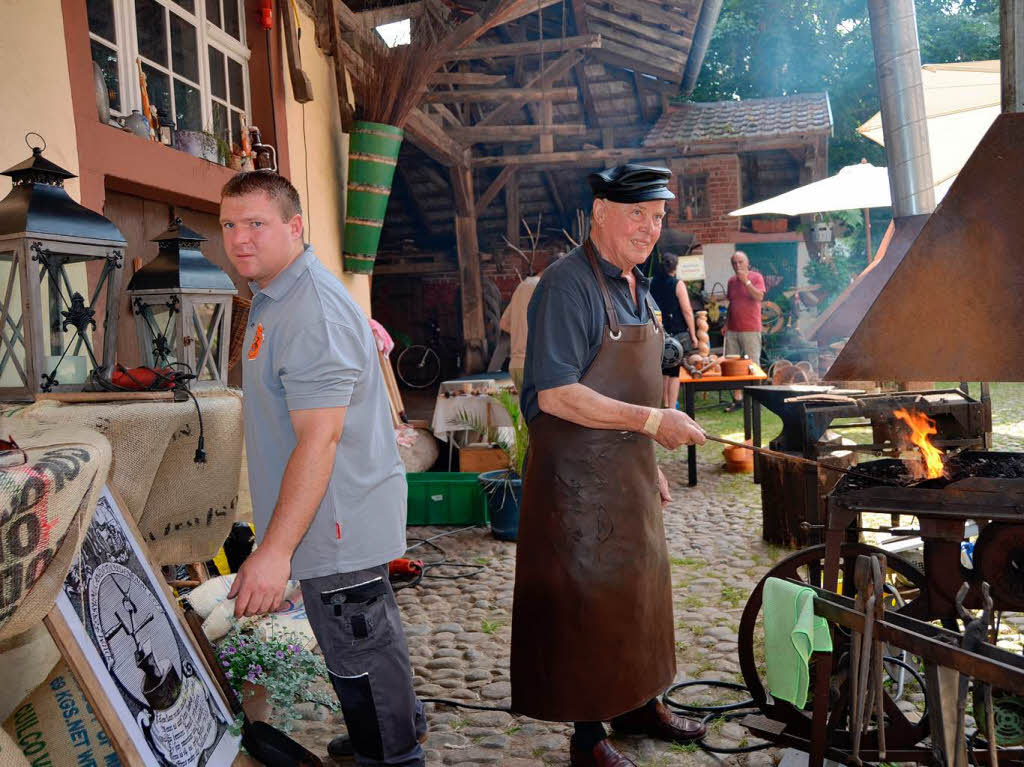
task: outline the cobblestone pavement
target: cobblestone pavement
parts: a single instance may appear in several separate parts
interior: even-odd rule
[[[721,679],[741,682],[737,658],[737,629],[742,609],[753,585],[786,551],[761,542],[760,494],[749,475],[723,474],[720,447],[710,444],[699,450],[699,485],[686,488],[684,453],[658,453],[675,498],[664,513],[672,570],[676,627],[678,679]],[[440,697],[507,708],[510,692],[508,669],[515,545],[494,540],[487,529],[477,528],[437,540],[450,560],[484,565],[479,576],[454,580],[425,579],[420,587],[401,591],[398,598],[405,621],[417,690],[422,697]],[[425,747],[429,765],[568,765],[569,726],[536,721],[499,712],[472,711],[427,704],[431,730]],[[691,747],[680,747],[645,738],[625,738],[614,742],[640,766],[657,767],[722,764],[768,767],[779,759],[779,750],[718,758]],[[1024,450],[1024,385],[993,386],[995,449]],[[327,742],[342,730],[342,717],[312,711],[310,719],[295,723],[295,737],[323,756]],[[738,413],[727,418],[712,410],[702,420],[712,432],[742,438]],[[742,745],[748,735],[739,725],[717,723],[712,730],[714,743]],[[1004,625],[1003,643],[1019,650],[1022,618],[1011,616]],[[442,528],[409,528],[410,537],[426,537],[446,531]],[[778,432],[778,423],[765,419],[765,439]],[[706,691],[702,700],[722,702],[721,694]],[[421,549],[417,555],[429,560],[432,554]]]

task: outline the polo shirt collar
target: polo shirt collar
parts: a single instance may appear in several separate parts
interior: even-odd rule
[[[598,264],[603,274],[608,277],[620,279],[624,279],[621,269],[615,266],[608,261],[604,259],[595,243],[591,240],[597,259]],[[643,273],[638,266],[634,266],[632,270],[633,274],[637,281],[637,284],[647,288],[650,281]]]
[[[306,245],[302,253],[270,282],[265,288],[260,288],[257,282],[250,281],[249,286],[254,295],[260,293],[276,301],[284,297],[298,279],[316,259],[315,254],[311,245]]]

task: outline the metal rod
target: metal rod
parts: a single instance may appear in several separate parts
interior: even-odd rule
[[[830,465],[814,460],[744,443],[705,433],[705,436],[708,440],[749,450],[783,460],[833,471],[868,480],[877,484],[885,484],[902,487],[903,484],[886,478],[878,477],[854,470]]]

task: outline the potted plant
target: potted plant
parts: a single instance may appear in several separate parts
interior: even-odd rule
[[[323,659],[302,646],[303,638],[295,634],[280,632],[264,636],[250,625],[233,629],[218,646],[218,657],[233,688],[237,692],[249,718],[254,721],[268,721],[272,714],[283,731],[291,729],[293,721],[303,718],[296,708],[297,703],[308,702],[323,705],[333,711],[338,710],[334,698],[315,682],[326,680],[328,673]]]
[[[174,148],[192,155],[215,163],[219,162],[219,150],[217,137],[213,134],[206,131],[186,130],[176,130],[174,137]]]
[[[497,429],[478,423],[475,419],[463,417],[462,422],[466,427],[485,434],[490,442],[499,446],[508,456],[509,468],[483,472],[478,477],[487,497],[489,517],[493,536],[500,540],[517,541],[524,464],[529,441],[528,427],[520,411],[517,395],[508,391],[502,391],[492,396],[503,407],[512,423],[513,440],[505,440]]]

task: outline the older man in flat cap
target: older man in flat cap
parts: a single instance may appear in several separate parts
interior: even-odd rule
[[[609,744],[603,722],[610,720],[617,731],[683,742],[703,736],[704,726],[673,714],[656,699],[675,678],[675,648],[669,564],[661,510],[670,499],[667,483],[655,461],[654,441],[670,449],[706,441],[700,427],[682,412],[662,408],[661,358],[664,341],[646,279],[638,269],[658,240],[670,193],[668,169],[626,164],[588,177],[594,193],[589,240],[546,269],[530,302],[522,404],[531,437],[525,477],[517,556],[511,659],[512,709],[537,719],[576,723],[570,746],[572,766],[634,764]]]

